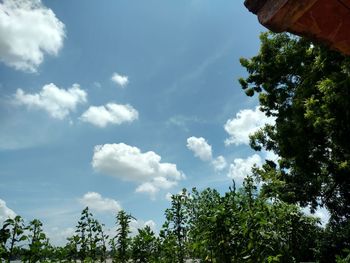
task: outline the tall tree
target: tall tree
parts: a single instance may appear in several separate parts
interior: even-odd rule
[[[5,221],[0,231],[0,258],[7,258],[5,262],[10,262],[10,261],[14,255],[14,251],[16,244],[17,244],[27,239],[27,237],[24,233],[24,229],[25,229],[23,220],[21,216],[17,215],[14,219],[10,218],[6,220]]]
[[[182,193],[172,196],[171,207],[165,211],[166,221],[164,225],[168,232],[174,235],[177,241],[176,246],[175,252],[177,257],[177,262],[182,263],[184,262],[186,256],[186,246],[188,226],[188,212],[186,208],[186,205],[188,198],[186,189],[183,189]]]
[[[28,235],[27,234],[29,243],[28,245],[29,247],[25,254],[24,259],[25,263],[26,261],[30,263],[39,261],[46,258],[46,250],[50,245],[45,233],[43,231],[43,225],[41,221],[37,219],[33,219],[35,220],[30,221],[28,227],[27,225]]]
[[[77,241],[78,247],[79,252],[78,253],[81,261],[88,260],[93,261],[97,259],[97,255],[99,250],[98,246],[101,240],[101,234],[102,228],[99,222],[94,218],[92,213],[90,212],[88,207],[82,210],[81,216],[75,231],[76,235],[71,238],[70,241],[72,246],[70,247],[74,248],[75,241]]]
[[[138,229],[138,234],[133,238],[132,245],[132,258],[134,262],[146,263],[151,262],[155,262],[159,256],[156,254],[157,250],[157,238],[156,238],[154,233],[149,226],[147,226],[142,229]]]
[[[113,258],[114,256],[114,262],[119,262],[124,263],[128,261],[130,257],[130,250],[131,240],[129,236],[130,232],[131,234],[130,227],[130,223],[132,219],[136,219],[130,214],[127,214],[124,210],[120,210],[117,214],[116,218],[117,230],[116,236],[112,239],[110,243],[112,247],[112,251],[114,252]]]
[[[259,54],[250,59],[241,59],[241,64],[248,70],[248,77],[240,79],[240,83],[248,96],[258,93],[262,111],[268,115],[276,118],[276,125],[267,125],[251,137],[251,146],[256,150],[266,149],[274,152],[280,156],[278,164],[268,160],[263,168],[255,172],[265,183],[261,191],[269,196],[274,196],[293,203],[298,203],[303,206],[311,205],[314,210],[320,205],[325,205],[331,213],[331,219],[338,226],[343,225],[343,229],[349,228],[350,210],[350,146],[348,136],[350,129],[350,58],[317,44],[312,43],[308,40],[287,34],[262,33],[261,38],[261,46]],[[337,244],[340,250],[344,249],[350,241],[349,237]]]

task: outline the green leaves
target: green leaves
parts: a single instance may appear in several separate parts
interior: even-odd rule
[[[276,126],[267,126],[251,136],[251,147],[256,150],[271,150],[280,156],[278,165],[267,161],[261,169],[254,169],[255,176],[264,182],[261,192],[265,197],[278,198],[291,203],[299,204],[303,206],[309,205],[314,209],[321,205],[325,205],[332,215],[331,222],[346,231],[350,216],[350,146],[349,142],[350,126],[350,59],[338,53],[305,39],[286,34],[275,34],[267,32],[261,35],[261,48],[257,55],[249,59],[240,59],[241,65],[248,71],[248,77],[238,80],[241,86],[248,96],[258,93],[261,109],[267,114],[276,115]],[[329,261],[334,261],[335,255],[348,245],[350,239],[344,236],[343,240],[333,237],[333,247],[326,257]]]
[[[117,232],[116,236],[111,239],[110,242],[111,247],[112,245],[112,250],[113,254],[112,257],[114,258],[114,262],[121,262],[123,263],[128,261],[130,257],[130,252],[131,240],[129,236],[130,232],[130,223],[132,219],[136,219],[130,214],[127,214],[124,210],[120,210],[122,211],[119,211],[116,217]]]
[[[106,244],[108,237],[103,231],[103,227],[93,216],[88,207],[86,207],[82,212],[75,231],[76,235],[68,239],[68,243],[65,248],[69,251],[68,253],[71,258],[72,259],[76,260],[78,254],[81,261],[89,260],[95,261],[99,258],[102,262],[106,259],[107,255],[106,253],[107,249]]]

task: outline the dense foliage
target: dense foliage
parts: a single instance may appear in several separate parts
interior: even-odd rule
[[[271,197],[277,197],[287,202],[298,204],[303,206],[310,205],[315,209],[320,205],[325,207],[331,212],[331,219],[328,229],[334,247],[333,252],[328,250],[326,254],[332,257],[337,253],[350,246],[350,145],[349,141],[350,125],[350,58],[342,55],[325,47],[312,43],[308,40],[285,34],[263,33],[261,37],[261,48],[258,55],[250,59],[241,59],[241,63],[248,71],[248,77],[240,79],[241,86],[250,97],[258,93],[262,111],[268,115],[276,117],[276,125],[268,125],[255,134],[251,136],[251,146],[256,150],[266,149],[274,152],[280,156],[278,164],[268,160],[263,168],[256,171],[256,175],[265,182],[262,193]]]
[[[252,178],[248,178],[245,182],[243,188],[238,191],[232,189],[223,195],[213,189],[208,188],[200,192],[195,189],[188,193],[184,188],[182,193],[172,197],[171,207],[165,211],[166,220],[159,234],[155,234],[149,226],[139,229],[137,234],[132,237],[130,230],[130,221],[134,220],[132,216],[123,211],[118,212],[117,216],[115,236],[109,239],[103,232],[103,228],[93,216],[89,209],[85,208],[77,225],[75,235],[69,237],[65,246],[61,247],[52,247],[42,230],[42,224],[38,219],[30,222],[28,227],[22,226],[22,220],[19,216],[16,220],[9,219],[3,226],[1,237],[3,251],[1,257],[6,260],[10,258],[20,257],[24,262],[43,262],[50,259],[56,262],[75,262],[79,259],[84,262],[105,262],[108,256],[115,262],[164,262],[174,263],[183,262],[189,259],[195,259],[206,262],[294,262],[315,260],[318,256],[318,248],[317,237],[322,235],[323,229],[318,226],[317,219],[304,215],[297,206],[287,204],[277,199],[267,199],[259,194]],[[12,240],[7,233],[13,233],[15,228],[24,230],[14,235],[16,240],[15,245],[18,249],[16,253],[9,251],[13,251]],[[108,238],[111,244],[106,250],[106,242]]]

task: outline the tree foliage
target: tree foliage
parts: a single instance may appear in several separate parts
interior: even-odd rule
[[[127,214],[124,210],[120,210],[122,211],[119,211],[116,217],[117,231],[116,235],[111,241],[114,262],[119,262],[124,263],[128,261],[130,257],[130,250],[131,240],[129,235],[131,231],[130,230],[130,223],[133,218],[134,220],[134,218],[131,214]]]
[[[350,146],[348,136],[350,132],[350,58],[305,39],[286,34],[262,33],[261,38],[261,45],[260,52],[251,59],[241,59],[241,65],[247,69],[248,77],[240,79],[240,83],[248,96],[259,95],[261,110],[269,116],[274,116],[276,120],[276,125],[268,125],[250,137],[252,149],[259,150],[263,149],[274,152],[280,156],[278,163],[267,161],[262,169],[256,170],[256,175],[265,182],[262,191],[266,196],[276,197],[291,203],[297,203],[303,206],[309,205],[314,209],[323,204],[331,213],[333,236],[337,236],[336,240],[338,252],[349,246],[349,236],[340,238],[342,232],[349,233],[350,204]]]
[[[242,87],[250,97],[258,92],[262,112],[277,117],[275,126],[268,125],[251,137],[251,146],[257,150],[265,149],[273,151],[281,157],[278,166],[269,161],[259,173],[263,180],[270,182],[263,190],[267,192],[278,193],[282,199],[293,202],[299,202],[303,205],[309,204],[316,208],[320,202],[326,205],[336,220],[342,220],[350,217],[350,145],[348,139],[348,135],[350,131],[350,59],[338,53],[304,39],[285,34],[277,34],[263,33],[261,37],[261,48],[258,55],[250,59],[241,59],[242,66],[246,68],[249,74],[247,78],[240,80]]]

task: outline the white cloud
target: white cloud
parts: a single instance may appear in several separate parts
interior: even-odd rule
[[[212,165],[216,171],[221,171],[226,168],[227,164],[225,159],[223,156],[219,156],[215,158],[213,158],[212,151],[212,146],[208,144],[208,142],[202,137],[196,137],[192,136],[187,139],[187,148],[193,152],[195,156],[202,160],[202,161],[211,162]]]
[[[176,185],[179,180],[185,178],[184,174],[180,171],[178,171],[176,165],[171,163],[161,163],[161,157],[154,152],[150,151],[143,153],[138,148],[127,145],[123,143],[118,144],[108,144],[95,146],[92,162],[92,166],[96,171],[122,179],[120,180],[135,182],[140,184],[135,191],[140,192],[148,193],[152,196],[161,189],[167,189]]]
[[[159,188],[158,188],[151,182],[147,182],[138,186],[135,191],[138,193],[146,193],[150,195],[152,199],[154,199],[157,192],[159,192]]]
[[[68,237],[72,237],[75,233],[75,229],[71,227],[69,227],[62,229],[62,227],[53,227],[49,229],[44,229],[45,232],[50,239],[50,243],[56,246],[63,246],[67,243],[67,239]]]
[[[19,70],[31,72],[35,72],[37,68],[43,61],[45,53],[52,55],[57,55],[62,46],[65,35],[65,26],[56,16],[52,10],[44,6],[40,0],[3,0],[0,4],[0,60],[7,65]]]
[[[215,170],[217,171],[221,171],[225,169],[227,165],[226,159],[222,156],[218,156],[218,157],[212,160],[212,165],[213,165]]]
[[[111,76],[111,80],[122,88],[125,88],[128,84],[129,83],[128,76],[122,75],[117,73],[113,73],[112,78]]]
[[[210,161],[212,158],[212,148],[203,137],[196,137],[192,136],[187,139],[187,148],[192,151],[193,151],[195,156],[199,158],[203,161]]]
[[[253,166],[255,165],[259,168],[262,164],[262,160],[260,156],[256,154],[253,155],[245,159],[238,158],[234,159],[233,163],[230,166],[229,170],[228,177],[232,178],[239,182],[242,182],[247,175],[251,175],[251,171]]]
[[[127,122],[132,122],[138,119],[138,111],[130,105],[122,105],[113,103],[109,103],[104,106],[90,106],[88,110],[84,112],[80,118],[82,121],[90,123],[101,128],[105,127],[109,124],[114,124],[118,125]]]
[[[100,193],[94,192],[87,192],[83,197],[79,199],[79,201],[82,205],[87,206],[91,209],[100,212],[110,212],[115,213],[121,210],[121,206],[116,200],[108,198],[103,198]]]
[[[255,110],[247,109],[242,110],[238,112],[234,118],[228,120],[224,126],[225,130],[230,136],[230,138],[226,139],[225,142],[226,145],[234,144],[236,145],[245,144],[249,144],[249,135],[257,131],[261,128],[266,124],[275,124],[275,118],[271,117],[267,117],[264,113],[259,110],[259,107],[256,107]]]
[[[153,181],[147,182],[146,182],[138,186],[135,191],[139,193],[146,193],[150,195],[153,199],[155,198],[155,194],[161,189],[169,189],[177,185],[177,181],[172,181],[164,177],[157,177],[152,180]]]
[[[55,84],[51,83],[46,85],[45,85],[39,93],[30,94],[25,93],[22,89],[18,89],[14,97],[15,98],[14,102],[17,104],[26,106],[30,109],[38,109],[46,111],[51,117],[58,119],[63,119],[76,109],[77,105],[87,102],[87,93],[80,88],[79,84],[73,84],[71,88],[67,89],[62,89],[58,88]]]
[[[165,195],[165,198],[166,200],[171,202],[172,200],[172,198],[173,194],[169,192]]]
[[[7,207],[6,202],[4,200],[0,199],[0,224],[2,224],[6,219],[10,218],[14,218],[16,215],[16,213],[14,211]]]

